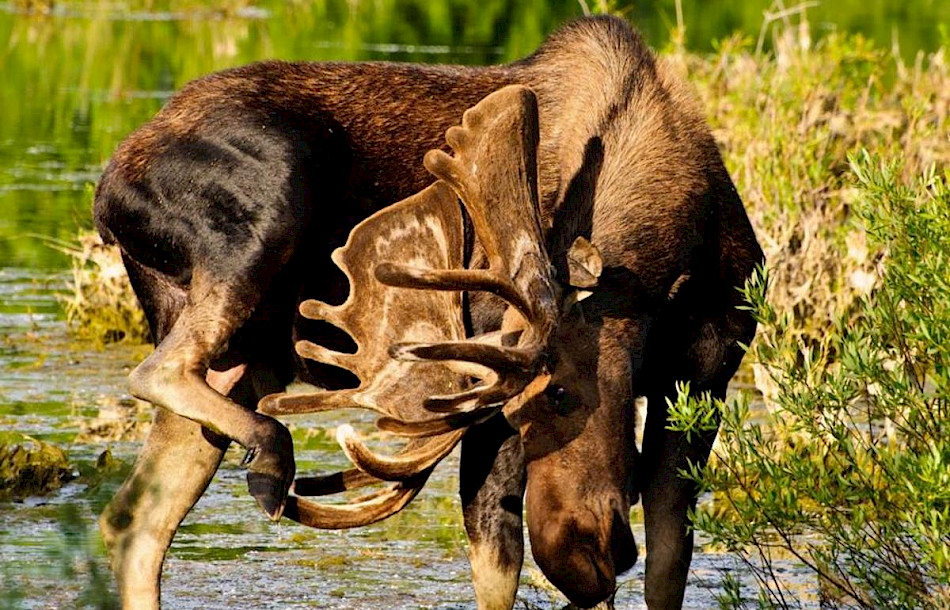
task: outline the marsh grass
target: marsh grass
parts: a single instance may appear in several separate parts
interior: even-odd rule
[[[750,38],[734,37],[721,42],[717,55],[706,58],[678,53],[671,56],[698,88],[731,173],[742,196],[766,256],[770,272],[769,302],[791,315],[794,332],[808,345],[820,345],[839,317],[853,310],[858,299],[870,293],[878,279],[874,271],[883,250],[868,245],[865,232],[851,221],[856,192],[847,156],[863,148],[881,159],[900,159],[902,177],[917,176],[929,167],[950,165],[950,66],[944,48],[931,55],[920,54],[910,66],[895,51],[878,48],[861,37],[834,34],[814,40],[804,16],[801,22],[774,31],[774,54],[757,54]],[[775,390],[758,370],[757,382],[767,397]]]
[[[141,343],[148,341],[149,333],[144,314],[133,292],[121,260],[118,248],[105,245],[95,233],[84,231],[78,237],[76,243],[62,248],[72,261],[71,280],[68,287],[70,292],[61,299],[69,326],[78,336],[101,344],[122,341]]]

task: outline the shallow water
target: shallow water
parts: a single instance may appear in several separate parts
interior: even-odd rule
[[[81,607],[107,607],[114,593],[94,519],[132,464],[139,440],[105,441],[87,435],[91,422],[126,410],[124,417],[148,418],[131,407],[124,380],[131,366],[143,356],[142,350],[120,345],[98,350],[72,342],[55,300],[67,278],[63,272],[28,273],[13,269],[0,269],[0,429],[0,440],[18,442],[23,434],[63,446],[81,477],[50,496],[0,504],[0,608],[47,609]],[[474,608],[456,490],[457,455],[450,456],[436,471],[430,484],[408,508],[393,518],[370,527],[342,532],[311,530],[285,521],[275,525],[262,518],[245,490],[240,452],[232,448],[210,487],[178,532],[168,557],[162,586],[166,607],[207,610],[240,607],[277,608]],[[698,551],[693,559],[686,608],[715,608],[723,574],[730,571],[748,582],[749,576],[733,555]],[[334,422],[312,418],[293,421],[299,472],[326,472],[343,466],[345,459],[325,430]],[[518,608],[561,608],[567,601],[548,586],[529,556],[523,572]],[[642,608],[642,560],[621,579],[615,607],[625,609]],[[95,474],[94,461],[108,447],[119,463],[103,474]],[[787,564],[789,582],[801,581],[804,592],[813,589],[799,569]],[[642,554],[644,537],[641,524],[633,527]]]

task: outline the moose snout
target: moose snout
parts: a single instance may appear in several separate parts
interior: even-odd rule
[[[534,558],[548,579],[577,606],[586,608],[594,606],[612,595],[616,587],[616,577],[633,566],[637,558],[636,544],[629,526],[629,519],[618,507],[604,512],[583,510],[538,515],[539,523],[534,523],[530,511],[528,516],[530,541]]]

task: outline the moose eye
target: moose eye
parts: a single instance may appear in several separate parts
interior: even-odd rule
[[[557,414],[562,416],[566,415],[570,412],[572,404],[572,400],[563,386],[554,385],[549,387],[545,392],[550,405],[552,406]]]

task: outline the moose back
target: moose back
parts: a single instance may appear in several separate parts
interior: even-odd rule
[[[162,560],[179,523],[204,491],[231,440],[247,450],[248,489],[271,520],[285,516],[314,527],[356,527],[396,513],[419,491],[437,462],[462,441],[460,489],[478,607],[512,608],[523,556],[522,513],[526,513],[532,553],[545,575],[578,606],[591,606],[613,595],[617,575],[632,567],[638,554],[629,526],[629,506],[642,500],[647,540],[646,597],[650,609],[681,606],[693,546],[687,515],[697,492],[677,471],[709,457],[711,435],[685,437],[666,428],[666,399],[675,394],[675,381],[689,381],[690,392],[722,396],[756,328],[737,291],[763,256],[698,105],[670,67],[655,57],[628,23],[603,16],[574,21],[552,35],[536,53],[510,65],[476,68],[377,63],[257,63],[192,81],[117,149],[97,188],[94,219],[104,240],[118,245],[158,347],[130,376],[132,393],[161,407],[133,471],[99,519],[125,608],[158,608]],[[334,475],[296,478],[291,435],[272,415],[328,409],[357,405],[381,412],[380,426],[409,439],[397,456],[377,456],[345,425],[338,438],[355,467]],[[305,498],[379,484],[389,486],[346,505],[321,504]],[[644,395],[648,403],[642,452],[634,444],[634,401]],[[304,397],[279,393],[297,376],[323,389]]]

